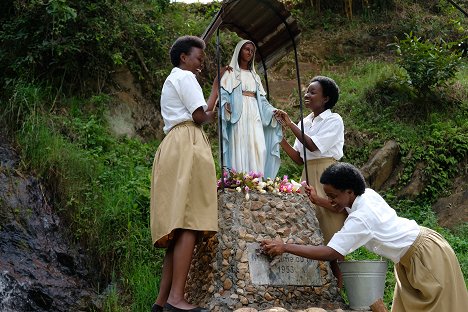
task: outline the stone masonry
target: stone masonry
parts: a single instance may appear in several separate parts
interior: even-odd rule
[[[260,240],[279,238],[285,241],[303,244],[320,245],[323,241],[313,206],[305,195],[297,194],[263,194],[251,192],[248,200],[244,194],[227,190],[218,194],[219,231],[214,237],[199,244],[195,252],[186,291],[188,299],[215,312],[233,311],[242,308],[249,308],[261,310],[282,307],[286,309],[306,309],[310,307],[318,307],[328,310],[339,309],[346,306],[341,297],[327,262],[315,261],[285,254],[279,259],[272,259],[260,253],[258,248]]]

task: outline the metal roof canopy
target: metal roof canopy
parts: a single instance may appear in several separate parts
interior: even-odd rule
[[[221,8],[216,15],[201,37],[207,43],[217,29],[226,29],[236,33],[244,39],[249,39],[257,45],[256,62],[263,66],[258,70],[265,71],[272,66],[293,49],[299,43],[300,31],[296,21],[282,3],[276,0],[224,0]]]
[[[301,93],[301,86],[297,52],[297,44],[299,41],[300,30],[296,21],[282,3],[276,0],[224,0],[220,9],[201,37],[205,42],[209,41],[216,30],[217,32],[217,42],[218,82],[220,82],[219,29],[226,29],[234,32],[244,39],[248,39],[255,43],[257,48],[256,55],[256,62],[263,66],[257,70],[264,72],[267,92],[269,98],[269,92],[267,70],[290,51],[294,50],[300,109],[301,120],[303,120],[303,107]],[[222,188],[224,192],[224,173],[223,146],[221,122],[221,118],[222,110],[218,110],[218,128],[220,132],[219,139]],[[307,164],[305,143],[303,145],[304,164]],[[304,166],[307,185],[308,183],[308,172],[307,165]],[[301,132],[304,141],[304,123],[302,121]],[[219,86],[219,95],[221,86]]]

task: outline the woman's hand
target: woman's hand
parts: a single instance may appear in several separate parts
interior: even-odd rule
[[[231,72],[234,69],[228,65],[224,67],[221,67],[220,70],[220,77],[223,77],[224,73],[227,71]],[[216,75],[213,81],[212,86],[213,89],[216,89],[216,93],[218,88],[219,88],[218,75]]]
[[[220,73],[221,77],[223,76],[226,71],[232,72],[231,71],[234,69],[231,66],[227,65],[227,66],[220,68]]]
[[[278,109],[274,111],[274,116],[280,124],[284,127],[289,127],[292,122],[290,118],[286,112]]]
[[[263,252],[271,257],[280,255],[284,253],[285,252],[284,248],[284,244],[282,240],[265,240],[260,243],[262,249],[262,253]]]
[[[308,196],[310,200],[314,203],[313,197],[314,199],[317,195],[317,193],[314,187],[313,186],[305,185],[304,184],[304,188],[305,192]]]

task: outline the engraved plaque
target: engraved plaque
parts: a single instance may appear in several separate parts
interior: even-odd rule
[[[260,245],[257,243],[251,243],[247,245],[248,251],[248,257],[250,276],[252,284],[263,285],[290,285],[313,286],[322,286],[322,280],[320,274],[319,262],[318,261],[305,258],[286,253],[275,258],[271,258],[259,252]]]

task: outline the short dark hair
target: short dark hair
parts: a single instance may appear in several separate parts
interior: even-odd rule
[[[320,179],[320,183],[324,184],[328,184],[339,190],[343,191],[349,189],[353,191],[356,196],[361,195],[364,193],[366,186],[365,180],[363,176],[359,170],[354,166],[348,163],[342,162],[338,162],[329,166],[322,174]]]
[[[196,36],[184,36],[177,38],[171,47],[169,52],[170,56],[171,62],[177,68],[180,64],[180,57],[182,53],[186,54],[190,54],[192,48],[194,47],[202,49],[205,49],[206,46],[204,41],[200,38]]]
[[[324,97],[325,96],[330,98],[329,99],[325,104],[325,109],[330,109],[334,107],[337,102],[339,98],[339,93],[340,91],[338,86],[334,80],[328,77],[324,76],[316,76],[311,79],[310,83],[315,82],[315,81],[319,82],[322,88]]]

